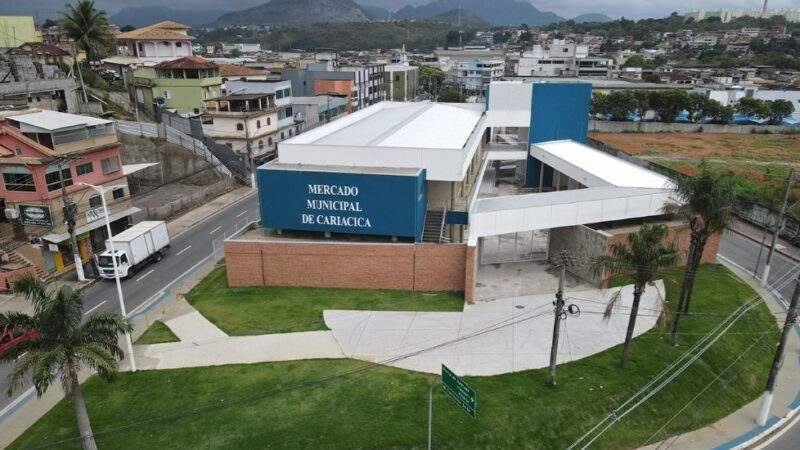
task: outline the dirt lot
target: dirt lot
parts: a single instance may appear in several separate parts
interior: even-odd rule
[[[601,141],[615,148],[670,167],[685,173],[693,173],[697,164],[703,158],[713,166],[729,169],[742,174],[754,181],[763,181],[765,177],[787,172],[789,167],[800,165],[800,134],[788,135],[729,134],[719,133],[590,133],[590,137]]]

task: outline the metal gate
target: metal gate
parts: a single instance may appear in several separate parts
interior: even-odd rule
[[[480,257],[480,265],[492,264],[518,262],[540,261],[548,259],[549,230],[533,230],[535,231],[511,233],[481,238]]]

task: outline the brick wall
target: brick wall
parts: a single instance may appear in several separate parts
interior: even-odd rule
[[[477,246],[467,246],[466,249],[465,280],[464,287],[464,297],[467,302],[472,302],[474,298],[474,293],[477,257]]]
[[[298,286],[389,289],[431,291],[446,290],[464,291],[465,287],[467,250],[466,245],[456,244],[371,244],[241,241],[224,242],[228,281],[229,286]]]

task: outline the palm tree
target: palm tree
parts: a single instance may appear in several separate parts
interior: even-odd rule
[[[124,355],[118,344],[118,334],[131,331],[131,324],[122,315],[115,313],[103,313],[91,315],[83,321],[83,302],[80,294],[68,287],[49,289],[46,284],[30,275],[16,278],[13,284],[14,291],[23,295],[33,303],[34,311],[33,315],[16,312],[0,313],[0,328],[26,333],[36,330],[35,337],[17,343],[7,349],[0,357],[0,361],[14,362],[15,366],[9,374],[7,395],[11,395],[29,372],[39,397],[59,378],[65,392],[71,396],[84,450],[96,448],[78,377],[81,366],[85,365],[95,370],[103,380],[110,381],[118,370],[117,358],[122,359]]]
[[[664,207],[664,212],[680,218],[689,224],[691,234],[690,245],[681,289],[670,336],[670,341],[675,344],[680,316],[688,313],[695,279],[709,237],[723,231],[731,225],[733,218],[732,209],[735,197],[733,180],[729,173],[714,173],[704,160],[699,167],[700,171],[697,175],[682,177],[674,180],[675,184],[674,194],[678,202],[671,202]]]
[[[612,244],[610,255],[602,255],[592,258],[592,269],[598,275],[614,276],[623,274],[632,277],[634,285],[633,300],[624,344],[619,367],[624,367],[633,335],[640,301],[647,284],[653,280],[659,270],[673,266],[677,263],[680,257],[680,253],[675,244],[671,242],[665,245],[663,242],[668,232],[667,226],[663,224],[643,224],[638,232],[630,233],[627,240],[627,244],[620,242]],[[605,317],[609,318],[615,305],[620,297],[619,293],[612,297],[605,311]],[[661,319],[665,321],[669,317],[663,304],[661,310]]]
[[[78,48],[86,52],[89,57],[96,55],[99,49],[106,47],[112,42],[113,38],[111,34],[106,12],[96,8],[93,0],[79,0],[74,4],[67,5],[66,10],[60,23],[60,29],[67,36],[72,38]]]

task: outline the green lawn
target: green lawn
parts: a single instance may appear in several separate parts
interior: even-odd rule
[[[177,336],[171,331],[167,325],[160,321],[155,321],[139,338],[135,343],[144,345],[151,344],[174,342],[178,342],[179,340]]]
[[[434,292],[430,293],[387,290],[310,288],[286,287],[257,287],[231,288],[227,286],[225,268],[217,268],[186,295],[186,300],[218,327],[230,335],[249,335],[321,330],[327,330],[321,313],[326,309],[428,311],[462,311],[464,302],[462,293],[451,292]]]
[[[371,367],[366,362],[350,360],[314,360],[308,361],[125,373],[109,385],[94,377],[84,384],[87,405],[100,448],[128,449],[263,448],[288,449],[424,448],[426,436],[427,388],[433,376],[380,366],[356,372],[360,368]],[[493,448],[565,448],[681,354],[692,343],[754,293],[721,266],[707,265],[700,270],[692,306],[694,314],[682,320],[684,336],[678,349],[667,343],[664,329],[655,329],[634,340],[626,369],[618,369],[619,347],[575,362],[558,366],[558,387],[545,387],[546,369],[489,377],[467,377],[467,381],[477,390],[477,420],[470,420],[437,386],[434,399],[433,441],[436,448],[460,449]],[[760,395],[779,330],[774,319],[763,305],[740,322],[686,372],[607,432],[593,448],[634,448],[641,445],[684,406],[689,406],[659,434],[659,438],[712,423]],[[15,449],[48,444],[77,436],[71,401],[63,400],[10,447]],[[674,305],[680,280],[680,270],[666,272],[669,302]],[[691,399],[744,352],[744,357],[693,403]],[[569,328],[578,327],[580,318],[569,318]],[[75,440],[57,448],[80,448]]]

